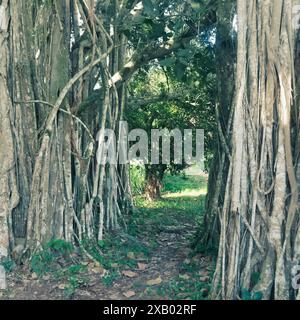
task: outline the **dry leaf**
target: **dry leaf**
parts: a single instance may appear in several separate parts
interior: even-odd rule
[[[59,289],[64,290],[66,288],[66,284],[60,284],[58,287]]]
[[[119,267],[118,263],[112,263],[111,266],[113,268],[118,268]]]
[[[122,274],[127,277],[132,278],[136,277],[137,275],[137,273],[129,270],[128,271],[126,270],[121,272],[123,273]]]
[[[158,285],[162,283],[162,280],[160,276],[157,278],[152,280],[148,280],[147,283],[147,285],[151,286]]]
[[[88,263],[88,268],[90,272],[97,274],[101,274],[105,271],[104,270],[102,266],[99,262],[95,261]]]
[[[127,256],[129,259],[134,259],[135,257],[135,256],[134,252],[129,252],[128,251]]]
[[[134,291],[130,290],[128,291],[123,293],[123,294],[126,298],[130,298],[136,295],[136,293]]]
[[[138,269],[142,271],[146,270],[148,266],[147,265],[147,264],[142,263],[138,263]]]
[[[190,278],[190,276],[186,274],[182,275],[179,275],[179,278],[185,280],[189,280]]]
[[[98,274],[102,274],[103,272],[103,268],[101,267],[93,267],[95,268],[92,268],[89,270],[93,273]]]
[[[202,282],[208,282],[210,278],[207,276],[203,277],[200,277],[200,279],[198,279]]]
[[[34,272],[33,274],[32,272],[31,279],[33,280],[37,280],[38,279],[38,275]]]
[[[209,271],[200,271],[199,274],[201,277],[205,277],[209,276]]]

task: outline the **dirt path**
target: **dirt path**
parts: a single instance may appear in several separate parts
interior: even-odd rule
[[[207,299],[212,268],[211,258],[200,255],[193,256],[190,247],[190,241],[196,230],[195,215],[187,213],[186,204],[197,211],[199,204],[199,197],[190,198],[183,197],[178,199],[164,199],[162,203],[158,203],[155,208],[148,208],[138,212],[135,222],[138,232],[137,237],[128,236],[133,243],[137,242],[147,249],[147,256],[134,251],[134,246],[129,247],[121,258],[117,251],[122,249],[127,240],[126,236],[118,238],[119,247],[113,248],[108,248],[107,252],[116,251],[115,255],[109,258],[115,263],[111,263],[112,270],[106,270],[101,264],[91,261],[79,262],[86,267],[83,269],[77,265],[65,263],[61,257],[54,262],[60,266],[55,271],[51,271],[39,276],[24,268],[8,273],[8,290],[0,294],[0,299],[20,299],[28,300],[51,299],[73,299],[77,300],[94,299],[101,300],[106,299],[117,300],[156,299],[160,300],[175,299]],[[127,260],[122,264],[125,255]],[[62,268],[67,273],[61,273]]]
[[[156,250],[152,252],[150,260],[145,266],[145,270],[134,270],[137,275],[131,278],[125,276],[114,284],[113,288],[104,294],[102,298],[113,299],[126,299],[126,294],[135,294],[130,299],[170,299],[170,289],[171,284],[175,285],[177,279],[181,277],[183,281],[193,280],[192,278],[195,274],[192,275],[184,270],[184,265],[191,266],[193,262],[189,257],[190,252],[189,247],[189,237],[195,230],[194,225],[186,224],[179,228],[171,228],[166,227],[164,231],[160,232],[157,236],[157,240],[158,246]],[[209,275],[209,271],[210,260],[198,256],[194,259],[199,265],[199,269],[198,276],[202,275],[202,280]],[[186,299],[188,294],[179,291],[178,298]],[[180,283],[178,283],[178,290],[185,288],[180,288]],[[204,288],[204,296],[207,291]]]
[[[72,295],[72,299],[110,299],[115,300],[124,299],[170,299],[174,290],[176,291],[176,298],[180,299],[185,299],[189,297],[189,282],[199,281],[204,283],[208,281],[211,263],[209,258],[205,258],[200,255],[190,259],[189,238],[196,229],[192,224],[186,223],[180,227],[164,226],[162,231],[157,234],[157,248],[151,253],[148,260],[141,259],[137,259],[139,268],[121,271],[122,276],[118,279],[110,286],[105,286],[100,280],[100,276],[92,272],[85,275],[89,278],[89,285],[79,286]],[[29,273],[24,275],[21,272],[17,273],[13,273],[8,276],[9,280],[9,289],[2,298],[31,300],[42,299],[67,299],[65,290],[66,288],[65,284],[55,280],[51,275],[44,276],[40,279]],[[205,297],[208,292],[205,285],[200,289],[199,294]]]

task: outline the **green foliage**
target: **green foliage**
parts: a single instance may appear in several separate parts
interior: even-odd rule
[[[260,279],[260,273],[258,272],[253,272],[251,276],[251,284],[253,288],[259,281]]]
[[[143,258],[147,259],[149,255],[149,249],[140,242],[140,239],[138,239],[133,236],[123,233],[116,235],[107,235],[104,240],[99,241],[98,244],[91,242],[85,243],[85,247],[88,251],[106,270],[111,271],[115,269],[126,268],[137,268],[137,263],[136,258]]]
[[[15,269],[16,265],[14,261],[7,258],[5,259],[4,259],[0,261],[0,265],[3,266],[6,272],[9,273],[13,271]]]
[[[48,248],[55,252],[53,253],[58,253],[63,255],[67,255],[71,254],[74,250],[74,248],[72,244],[67,242],[63,240],[57,239],[59,240],[53,240],[49,242],[46,246],[46,248]]]
[[[262,300],[263,296],[264,295],[260,292],[251,292],[246,289],[242,289],[242,300]]]
[[[145,185],[145,170],[144,166],[132,165],[130,168],[130,180],[132,192],[134,196],[138,195],[142,195],[144,191]]]
[[[32,271],[36,273],[39,277],[40,276],[51,271],[52,264],[54,260],[54,255],[51,251],[45,250],[43,250],[33,255],[30,262],[31,267]]]
[[[160,231],[163,225],[175,226],[182,221],[192,221],[193,223],[202,217],[204,211],[205,197],[207,188],[206,185],[206,178],[203,176],[188,176],[166,175],[163,181],[162,199],[154,201],[149,201],[142,196],[136,196],[134,199],[134,203],[137,208],[130,217],[129,226],[130,233],[136,236],[143,235],[143,233]],[[180,212],[182,216],[177,217]]]
[[[58,258],[62,257],[65,259],[70,260],[70,255],[74,252],[74,248],[72,244],[62,240],[56,239],[58,240],[53,240],[43,246],[43,248],[32,256],[30,262],[31,268],[33,272],[40,276],[46,273],[53,271],[56,268],[55,263]]]
[[[65,288],[64,291],[65,294],[68,299],[72,298],[76,291],[76,289],[80,288],[81,286],[85,286],[89,283],[89,279],[85,276],[78,273],[80,273],[80,269],[79,268],[77,272],[75,272],[73,271],[67,278],[68,283]]]
[[[208,298],[208,292],[210,291],[210,287],[209,283],[204,283],[200,281],[196,281],[192,278],[186,279],[179,276],[178,277],[166,283],[159,286],[155,289],[158,295],[162,297],[166,297],[171,300],[204,300]]]
[[[193,224],[198,217],[202,216],[204,208],[204,202],[206,190],[206,177],[201,175],[197,176],[173,175],[167,174],[164,179],[164,187],[162,193],[162,199],[155,201],[147,201],[143,196],[136,196],[134,200],[137,209],[133,212],[129,226],[129,230],[134,230],[136,237],[146,239],[152,249],[157,248],[159,251],[159,244],[155,240],[158,233],[163,232],[168,228],[180,229],[183,224]],[[203,270],[196,257],[193,261],[193,255],[188,263],[183,262],[181,266],[179,275],[154,287],[148,287],[145,291],[146,295],[174,300],[185,299],[201,300],[207,299],[210,289],[209,281],[205,282],[200,281],[199,271]],[[132,286],[140,291],[144,284],[138,281]],[[210,278],[213,274],[209,274]]]
[[[143,0],[144,12],[147,16],[148,15],[152,16],[155,12],[155,8],[151,0]]]
[[[102,279],[102,283],[106,286],[111,286],[114,282],[120,278],[120,273],[116,271],[112,270],[114,271],[109,271]]]
[[[40,250],[31,257],[30,263],[31,271],[35,273],[39,277],[49,274],[51,276],[57,281],[59,281],[65,284],[64,292],[67,298],[72,298],[76,290],[80,287],[88,284],[89,280],[87,276],[86,277],[87,266],[79,263],[75,262],[72,256],[75,250],[72,244],[59,239],[51,241],[43,246],[41,250]]]
[[[206,187],[206,177],[204,176],[187,176],[183,173],[179,175],[166,175],[163,182],[163,192],[168,193],[187,192],[195,190],[202,189],[204,194],[205,193]]]
[[[216,74],[213,50],[207,45],[203,43],[191,43],[184,46],[171,56],[165,57],[159,62],[154,62],[148,67],[139,71],[130,83],[129,87],[129,91],[132,98],[125,115],[126,119],[129,123],[130,129],[138,128],[143,129],[151,136],[151,129],[160,129],[165,128],[171,131],[176,128],[180,129],[183,135],[183,129],[204,129],[205,133],[205,165],[206,169],[209,167],[215,147],[214,145],[216,129],[215,112],[216,90]],[[185,168],[187,164],[179,165],[171,163],[166,169],[176,172],[179,172]],[[157,167],[156,171],[161,171],[163,165],[147,166],[150,167]],[[139,101],[146,101],[149,100],[148,104],[139,106]],[[171,142],[171,162],[173,155],[173,146]],[[161,99],[153,100],[152,97],[161,97]],[[149,150],[151,150],[151,141],[149,141]]]

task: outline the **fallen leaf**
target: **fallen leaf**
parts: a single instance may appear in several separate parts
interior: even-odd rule
[[[66,288],[66,284],[60,284],[58,287],[59,289],[64,290]]]
[[[105,271],[104,270],[100,263],[96,261],[95,262],[91,262],[88,264],[88,268],[90,272],[97,274],[101,274]]]
[[[37,280],[38,278],[37,274],[34,272],[33,274],[32,272],[31,279],[33,280]]]
[[[130,290],[128,291],[123,293],[123,294],[126,298],[130,298],[136,295],[136,293],[134,291]]]
[[[162,280],[160,276],[157,278],[152,280],[148,280],[147,283],[147,285],[151,286],[158,285],[162,283]]]
[[[189,280],[190,278],[190,276],[186,274],[182,275],[179,275],[179,278],[185,280]]]
[[[207,276],[203,277],[200,277],[200,279],[198,279],[202,282],[208,282],[210,278]]]
[[[134,259],[135,257],[135,256],[134,252],[129,252],[128,251],[127,256],[129,259]]]
[[[137,273],[129,270],[128,271],[126,270],[121,272],[123,273],[122,274],[127,277],[132,278],[136,277],[137,275]]]
[[[118,263],[112,263],[111,266],[113,268],[118,268],[119,267]]]
[[[199,274],[201,277],[205,277],[209,276],[209,271],[200,271]]]
[[[148,266],[147,265],[147,264],[142,263],[138,263],[138,269],[142,271],[146,270]]]
[[[98,274],[102,274],[103,272],[103,268],[101,267],[93,267],[95,268],[92,268],[89,270],[93,273]]]

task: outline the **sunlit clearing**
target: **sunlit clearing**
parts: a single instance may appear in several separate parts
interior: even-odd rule
[[[180,192],[172,193],[168,193],[162,196],[162,197],[167,199],[170,198],[190,197],[199,197],[207,194],[207,190],[206,188],[202,188],[198,190],[192,189],[187,189]]]

